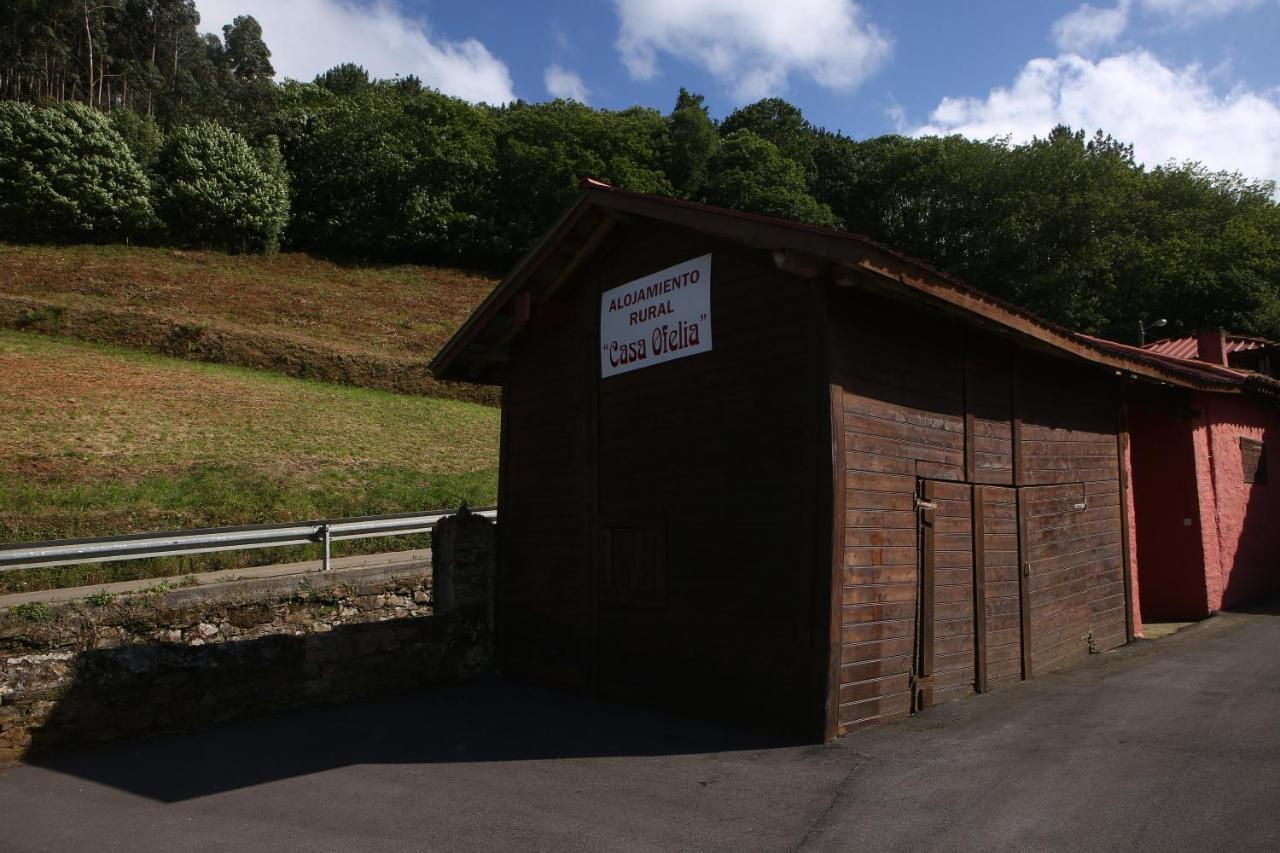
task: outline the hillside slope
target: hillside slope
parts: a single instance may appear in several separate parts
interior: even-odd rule
[[[375,388],[496,403],[492,389],[433,381],[425,364],[493,287],[493,279],[456,269],[408,265],[348,266],[298,253],[263,256],[125,246],[31,246],[0,243],[0,327],[34,331],[199,360],[272,370],[283,374]]]
[[[0,485],[0,541],[104,535],[159,529],[264,522],[429,509],[467,501],[476,506],[495,499],[499,411],[488,406],[310,382],[237,368],[196,363],[31,334],[0,331]],[[240,557],[212,554],[208,558],[55,569],[37,573],[0,573],[0,591],[89,583],[227,567]],[[291,556],[278,551],[265,555],[272,560]],[[375,551],[387,543],[369,540]]]

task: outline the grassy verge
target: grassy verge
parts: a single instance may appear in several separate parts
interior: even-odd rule
[[[13,332],[0,332],[0,541],[99,536],[151,530],[257,523],[421,510],[495,500],[499,412],[492,408],[466,402],[410,396],[297,380],[249,370],[201,364]],[[0,591],[16,591],[227,569],[250,563],[246,555],[230,553],[0,574]],[[367,540],[343,545],[338,554],[418,546],[418,541]],[[274,549],[253,555],[256,564],[314,557],[310,549]]]

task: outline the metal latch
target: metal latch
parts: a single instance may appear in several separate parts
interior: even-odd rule
[[[934,501],[923,499],[917,496],[915,499],[915,505],[917,509],[936,509],[938,504]]]
[[[916,672],[909,673],[909,690],[913,692],[919,689],[933,686],[935,678],[933,674],[927,675],[922,675]]]
[[[1087,499],[1083,501],[1074,504],[1074,509],[1080,511],[1086,510],[1088,506],[1088,502]]]

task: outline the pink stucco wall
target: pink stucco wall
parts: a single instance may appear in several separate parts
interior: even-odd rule
[[[1140,632],[1143,614],[1148,622],[1198,618],[1280,590],[1280,456],[1280,405],[1256,397],[1220,394],[1181,394],[1170,390],[1136,386],[1129,389],[1126,400],[1131,452],[1125,461],[1131,485],[1127,515],[1131,533],[1130,555],[1136,627]],[[1263,441],[1271,483],[1245,484],[1240,445],[1241,437]]]
[[[1198,421],[1186,395],[1149,387],[1130,387],[1125,403],[1130,436],[1129,449],[1130,494],[1134,505],[1130,517],[1131,566],[1137,581],[1136,599],[1140,606],[1139,621],[1164,621],[1203,618],[1208,612],[1205,587],[1205,551],[1201,536],[1201,502],[1197,480],[1194,429]]]
[[[1208,611],[1218,610],[1221,606],[1222,584],[1221,543],[1219,537],[1219,511],[1214,483],[1217,472],[1211,449],[1211,424],[1207,406],[1210,402],[1210,395],[1201,395],[1196,401],[1201,413],[1192,430],[1192,440],[1194,451],[1195,478],[1197,486],[1199,516],[1198,520],[1201,540],[1206,604]]]
[[[1280,459],[1276,459],[1276,447],[1280,440],[1280,406],[1249,397],[1201,394],[1195,402],[1202,415],[1194,431],[1196,467],[1205,558],[1205,581],[1209,609],[1216,610],[1240,604],[1259,596],[1280,591]],[[1242,436],[1264,442],[1271,482],[1266,485],[1245,483],[1239,441]]]
[[[1126,490],[1127,500],[1124,510],[1126,523],[1130,532],[1128,540],[1131,597],[1130,604],[1134,637],[1143,637],[1143,630],[1140,605],[1140,588],[1138,572],[1138,560],[1136,526],[1136,514],[1133,489],[1132,440],[1125,444],[1124,456],[1121,461],[1125,478],[1130,487]]]

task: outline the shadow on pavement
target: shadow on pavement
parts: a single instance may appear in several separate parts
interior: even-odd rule
[[[164,802],[174,802],[356,764],[495,762],[565,758],[674,755],[778,748],[799,745],[801,741],[611,704],[489,676],[475,681],[426,689],[392,699],[307,708],[237,722],[193,733],[176,732],[75,753],[46,755],[28,763]]]
[[[1280,615],[1280,596],[1272,596],[1255,600],[1223,609],[1225,612],[1259,615]]]

